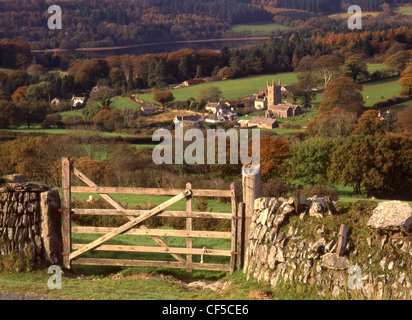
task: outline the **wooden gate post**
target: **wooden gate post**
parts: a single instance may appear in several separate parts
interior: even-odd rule
[[[260,166],[248,167],[244,165],[242,169],[243,196],[243,201],[245,204],[245,214],[244,239],[243,243],[246,248],[248,244],[249,233],[251,220],[253,214],[254,206],[254,200],[262,196],[262,174]]]
[[[63,267],[66,269],[71,269],[71,265],[69,255],[72,249],[71,223],[71,164],[69,158],[62,158],[62,227],[63,255]]]
[[[192,196],[191,195],[187,197],[186,198],[186,211],[189,216],[192,211]],[[187,257],[187,266],[188,264],[187,272],[192,273],[193,269],[192,268],[192,255],[188,254]],[[186,230],[190,232],[191,230],[192,232],[192,218],[188,217],[187,219],[186,217]],[[186,241],[186,247],[190,249],[192,248],[192,238],[187,236]],[[192,187],[191,183],[187,183],[186,186],[186,190],[190,190],[193,188]]]

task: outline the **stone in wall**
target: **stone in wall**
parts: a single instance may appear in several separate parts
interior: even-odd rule
[[[305,199],[299,198],[299,206],[295,206],[295,199],[273,198],[260,198],[255,200],[249,235],[249,242],[246,246],[246,257],[243,271],[248,279],[253,278],[274,287],[281,283],[292,284],[298,282],[320,288],[318,293],[321,297],[327,294],[336,297],[342,294],[347,296],[355,292],[348,288],[350,277],[358,274],[349,274],[349,267],[358,264],[361,271],[361,279],[356,278],[362,283],[362,287],[356,292],[357,296],[372,299],[383,299],[389,296],[394,299],[412,299],[412,293],[411,282],[412,238],[410,233],[405,233],[405,227],[401,233],[394,234],[395,230],[391,227],[391,234],[382,234],[384,229],[370,229],[371,236],[366,239],[358,239],[348,242],[339,256],[337,252],[339,223],[335,232],[325,228],[322,224],[322,220],[328,215],[337,213],[334,203],[328,199],[315,197]],[[359,255],[359,248],[373,248],[374,255]],[[380,223],[386,226],[385,219],[379,218]],[[387,215],[387,221],[393,221],[393,216]],[[292,216],[298,216],[302,219],[297,220]],[[367,225],[361,227],[367,232]],[[297,227],[295,221],[301,221]],[[376,214],[379,210],[375,210],[372,216]],[[305,218],[306,214],[313,218]],[[383,259],[377,255],[384,255]],[[408,221],[409,216],[403,219]],[[293,218],[294,223],[289,222]],[[308,219],[308,225],[304,224]]]
[[[374,210],[372,215],[367,224],[370,228],[397,231],[405,231],[412,227],[412,207],[408,203],[399,201],[386,201],[378,204],[378,205]]]
[[[23,176],[12,175],[8,177],[8,181],[15,181],[9,183],[4,187],[0,187],[0,254],[4,255],[16,251],[23,252],[31,251],[33,264],[40,264],[46,261],[53,264],[61,263],[62,241],[61,229],[60,200],[58,190],[37,182],[15,182],[18,181],[26,181]]]

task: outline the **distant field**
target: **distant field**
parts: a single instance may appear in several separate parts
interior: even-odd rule
[[[0,71],[2,71],[8,74],[12,72],[13,71],[15,70],[12,69],[4,68],[0,68]]]
[[[79,130],[56,129],[45,129],[38,127],[40,128],[35,128],[27,129],[23,128],[17,129],[0,129],[0,132],[10,131],[14,132],[31,133],[35,133],[56,134],[73,134],[85,132],[85,131]],[[106,132],[90,131],[86,131],[88,133],[93,133],[102,135],[104,137],[135,137],[135,135],[121,134],[113,132]]]
[[[232,31],[237,32],[242,32],[246,31],[263,33],[267,34],[277,30],[283,30],[288,29],[287,27],[277,24],[270,23],[268,24],[263,24],[243,25],[236,25],[232,27]]]
[[[225,99],[234,100],[242,98],[248,95],[255,94],[260,90],[266,88],[266,82],[274,80],[277,84],[280,78],[283,84],[291,84],[297,82],[297,74],[292,72],[288,73],[284,73],[251,77],[222,81],[216,81],[192,86],[171,90],[174,96],[176,101],[185,101],[192,97],[193,98],[198,99],[200,91],[212,86],[218,86],[222,92]],[[154,103],[152,93],[147,93],[139,96],[139,98],[149,103]]]
[[[129,107],[133,109],[134,110],[138,110],[141,108],[137,104],[131,101],[128,97],[117,96],[113,98],[112,99],[111,108],[120,108]]]
[[[400,90],[400,86],[398,82],[398,77],[380,80],[375,82],[368,83],[363,85],[363,89],[362,93],[365,101],[365,106],[369,107],[374,105],[375,103],[389,99],[395,96],[399,96]]]
[[[412,15],[412,6],[400,6],[402,7],[398,7],[395,11],[395,12],[400,13],[407,15]]]
[[[354,13],[350,13],[344,12],[346,13],[338,13],[329,15],[330,18],[345,19],[346,19],[352,16],[353,14]],[[380,12],[362,11],[362,17],[372,16],[376,16],[383,12]]]
[[[367,64],[368,70],[371,73],[375,71],[379,71],[388,70],[388,66],[387,66],[383,64],[377,64],[369,63]]]

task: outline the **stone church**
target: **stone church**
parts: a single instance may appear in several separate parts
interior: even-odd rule
[[[291,117],[302,114],[302,109],[299,105],[295,105],[290,103],[282,103],[282,87],[280,79],[278,86],[273,79],[271,86],[268,81],[266,90],[260,91],[256,98],[255,105],[256,109],[267,109],[265,116],[270,118],[274,117],[285,118]]]

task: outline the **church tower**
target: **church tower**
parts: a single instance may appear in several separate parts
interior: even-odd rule
[[[269,85],[269,82],[267,82],[267,100],[268,108],[271,106],[279,104],[281,104],[281,97],[282,99],[281,90],[281,84],[279,79],[279,85],[275,85],[275,81],[273,79],[272,84],[273,85]]]

